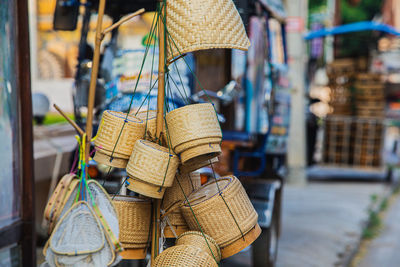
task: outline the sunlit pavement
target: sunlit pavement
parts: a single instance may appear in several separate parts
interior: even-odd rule
[[[397,195],[395,199],[392,201],[383,221],[383,226],[382,230],[378,236],[372,240],[372,242],[367,246],[367,250],[364,252],[364,256],[358,265],[360,267],[373,267],[380,266],[391,267],[395,267],[399,266],[400,262],[400,216],[400,197]]]
[[[279,243],[277,266],[282,267],[341,266],[346,263],[351,255],[358,247],[363,227],[368,216],[367,209],[371,201],[371,196],[375,194],[380,195],[386,194],[389,188],[381,182],[344,181],[340,182],[325,181],[323,182],[310,182],[306,187],[297,187],[288,185],[284,188],[283,201],[282,232]],[[251,266],[250,250],[234,256],[225,261],[224,266]],[[373,266],[386,266],[384,265],[369,265]]]

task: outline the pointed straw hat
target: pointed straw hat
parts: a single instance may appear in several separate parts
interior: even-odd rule
[[[242,20],[232,0],[167,0],[166,23],[167,29],[170,36],[168,49],[168,61],[182,54],[199,50],[218,48],[223,48],[247,50],[250,45]]]

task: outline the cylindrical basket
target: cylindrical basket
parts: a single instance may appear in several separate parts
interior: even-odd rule
[[[166,117],[167,127],[173,148],[176,154],[180,154],[182,164],[187,165],[197,164],[200,162],[204,162],[216,157],[221,154],[221,149],[220,144],[222,137],[220,126],[213,106],[209,103],[204,103],[200,104],[187,105],[167,113]]]
[[[112,200],[118,215],[120,233],[119,235],[119,239],[125,251],[121,254],[124,259],[144,259],[146,255],[146,250],[150,236],[151,218],[151,200],[130,196],[117,196]]]
[[[180,245],[178,246],[174,246],[169,248],[164,251],[156,258],[152,267],[184,267],[217,267],[218,265],[217,263],[208,253],[197,247],[189,245]]]
[[[259,235],[262,232],[257,223],[258,216],[243,187],[238,179],[233,176],[227,176],[217,180],[218,188],[215,180],[204,185],[199,189],[191,194],[188,199],[189,203],[185,202],[181,209],[183,215],[190,229],[200,231],[196,219],[201,226],[203,231],[214,239],[219,245],[221,250],[222,258],[225,258],[237,253],[252,243]]]
[[[149,197],[161,199],[163,196],[166,187],[171,187],[179,164],[179,159],[174,153],[167,148],[158,145],[149,141],[143,140],[138,140],[135,144],[126,169],[129,177],[128,184],[129,182],[128,189],[130,190]]]
[[[97,136],[94,142],[96,149],[94,160],[100,163],[110,166],[120,168],[125,168],[132,151],[135,141],[144,137],[145,125],[143,121],[133,116],[120,112],[107,110],[103,112],[102,120],[100,124]]]
[[[162,218],[167,222],[166,226],[164,230],[164,236],[167,238],[175,238],[179,235],[189,230],[189,229],[181,213],[180,207],[185,199],[185,195],[187,196],[195,190],[201,186],[200,174],[195,172],[188,174],[177,174],[172,186],[166,189],[162,202],[161,207],[167,214]]]
[[[176,245],[191,245],[199,248],[206,252],[211,256],[216,259],[217,262],[220,262],[221,258],[221,253],[218,245],[215,240],[206,234],[203,235],[201,232],[195,231],[189,231],[182,234],[178,237],[176,241]]]

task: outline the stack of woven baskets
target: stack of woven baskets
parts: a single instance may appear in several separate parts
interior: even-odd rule
[[[351,86],[354,75],[356,71],[356,66],[355,62],[351,59],[338,59],[333,62],[327,66],[327,73],[329,78],[330,98],[329,103],[332,109],[332,115],[352,115],[352,109]]]
[[[126,185],[128,189],[141,195],[142,197],[116,196],[113,201],[117,211],[121,230],[120,241],[125,249],[122,257],[132,259],[144,258],[149,239],[151,198],[161,199],[163,235],[168,238],[175,238],[181,234],[192,230],[203,231],[214,239],[221,248],[223,258],[233,255],[253,242],[261,232],[257,222],[257,214],[238,179],[232,176],[213,181],[201,186],[200,174],[193,171],[217,161],[221,151],[220,144],[222,136],[216,113],[212,104],[193,104],[176,109],[166,114],[163,134],[164,142],[155,142],[156,138],[155,111],[148,111],[129,115],[105,111],[95,144],[101,156],[107,155],[106,161],[99,161],[108,164],[116,159],[114,154],[125,164],[128,176]],[[178,247],[173,250],[183,254],[188,248]],[[201,230],[196,223],[196,219],[201,225]],[[129,136],[130,140],[125,139]]]
[[[367,73],[359,73],[354,86],[355,88],[356,112],[358,117],[369,118],[380,118],[384,117],[385,100],[384,91],[384,87],[383,83],[379,74]]]

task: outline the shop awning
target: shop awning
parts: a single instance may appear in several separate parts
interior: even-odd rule
[[[311,40],[309,39],[324,37],[330,35],[344,34],[346,33],[371,30],[385,32],[394,35],[400,35],[400,32],[391,26],[386,24],[369,21],[364,21],[348,24],[338,26],[329,28],[326,28],[310,32],[304,37],[307,40]]]

